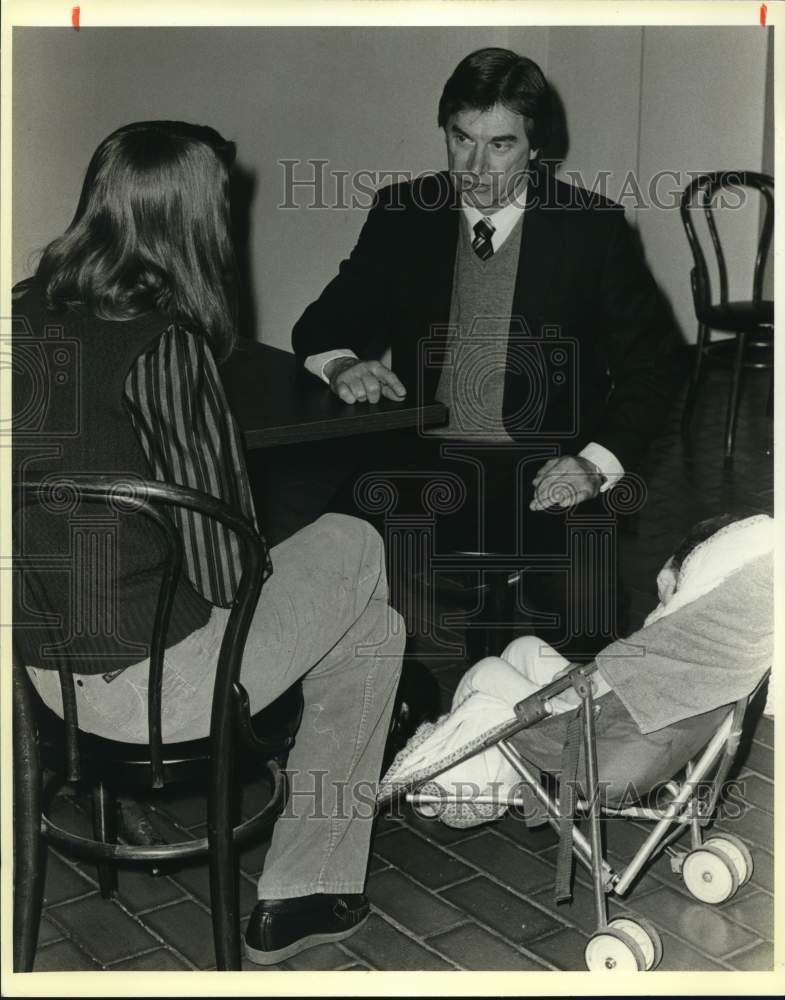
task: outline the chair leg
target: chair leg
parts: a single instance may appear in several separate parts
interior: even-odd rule
[[[767,398],[766,415],[769,419],[773,419],[774,415],[774,369],[772,365],[768,396]]]
[[[725,461],[728,462],[732,458],[733,452],[735,432],[743,371],[743,365],[747,336],[745,332],[738,332],[737,341],[726,421],[725,436]]]
[[[692,373],[682,413],[681,426],[682,433],[686,433],[689,428],[693,413],[703,369],[704,350],[709,338],[708,326],[699,322]]]
[[[14,830],[13,897],[13,966],[15,972],[28,972],[32,970],[36,950],[43,899],[45,871],[41,831],[42,781],[37,736],[29,690],[21,668],[15,664],[13,671],[13,783],[14,806],[13,825]]]
[[[477,618],[467,624],[466,633],[466,654],[470,663],[474,663],[492,653],[493,637],[490,623],[494,620],[492,607],[493,603],[492,592],[493,586],[490,577],[486,577],[486,587],[480,589],[479,597],[482,604]]]
[[[475,625],[472,627],[467,627],[466,632],[466,656],[468,661],[473,664],[488,655],[491,640],[488,634],[489,630],[483,625]]]
[[[105,843],[116,843],[117,837],[117,803],[115,795],[103,782],[99,782],[92,788],[92,805],[93,833],[96,839]],[[116,893],[118,889],[118,873],[114,864],[103,862],[97,865],[98,880],[101,894],[104,899],[111,899]]]
[[[514,607],[515,588],[509,585],[509,572],[495,574],[492,579],[490,591],[491,621],[497,623],[495,627],[489,629],[493,646],[488,655],[499,655],[508,643]]]
[[[484,601],[479,621],[481,627],[468,630],[468,654],[473,663],[486,656],[499,655],[507,643],[514,605],[514,589],[508,585],[508,572],[487,572],[486,577],[487,589],[483,595]]]
[[[215,740],[211,769],[208,809],[208,831],[210,892],[216,964],[218,970],[240,970],[241,958],[239,898],[239,877],[236,852],[234,848],[232,819],[235,805],[232,735],[221,741]]]

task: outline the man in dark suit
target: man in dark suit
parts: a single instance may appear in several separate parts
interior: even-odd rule
[[[345,403],[372,403],[416,393],[419,399],[437,398],[450,408],[449,425],[433,434],[403,434],[376,441],[363,481],[349,485],[337,505],[379,520],[379,505],[362,494],[369,468],[396,481],[396,516],[416,508],[429,481],[440,476],[448,497],[436,503],[441,546],[514,552],[528,558],[541,573],[533,605],[557,613],[559,634],[551,637],[563,650],[590,619],[596,627],[595,647],[616,636],[618,621],[598,609],[597,596],[614,588],[616,540],[597,524],[615,521],[611,488],[635,466],[663,416],[671,391],[672,346],[655,287],[618,204],[558,181],[536,162],[551,126],[549,88],[537,64],[508,50],[493,48],[475,51],[460,63],[444,87],[437,118],[447,141],[448,171],[380,189],[351,257],[295,326],[292,344],[308,370],[324,378]],[[565,567],[576,523],[593,526],[584,565]],[[583,612],[568,626],[566,612],[577,596],[585,598]],[[389,366],[373,354],[383,342],[392,348]]]

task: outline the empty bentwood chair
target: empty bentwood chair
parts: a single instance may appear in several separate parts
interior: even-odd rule
[[[692,416],[705,361],[727,359],[732,362],[732,375],[725,427],[725,460],[732,458],[743,370],[748,367],[773,369],[774,303],[763,297],[763,282],[772,238],[774,213],[774,182],[772,176],[746,171],[722,171],[703,174],[695,178],[682,193],[680,212],[694,260],[691,276],[691,284],[698,329],[694,366],[682,418],[682,430],[687,430]],[[759,193],[760,214],[752,277],[752,293],[750,299],[730,299],[726,256],[717,222],[719,215],[741,209],[751,190]],[[719,298],[714,297],[707,255],[718,278]],[[711,330],[734,336],[712,342]],[[702,239],[698,234],[702,217],[709,239]],[[772,394],[770,390],[768,407],[771,414]]]
[[[35,691],[19,654],[15,653],[13,674],[14,812],[14,968],[26,972],[33,967],[44,888],[43,839],[59,849],[97,864],[101,894],[109,899],[117,888],[115,864],[157,867],[160,863],[185,862],[206,854],[209,858],[211,905],[217,968],[240,969],[240,941],[237,848],[259,834],[278,815],[286,794],[282,760],[293,744],[302,711],[302,695],[299,682],[253,718],[239,676],[246,636],[262,588],[263,545],[253,525],[221,501],[195,491],[152,481],[120,484],[108,476],[81,476],[61,482],[52,480],[15,483],[15,497],[26,510],[55,498],[70,500],[59,507],[64,522],[77,506],[91,505],[96,514],[93,538],[82,538],[83,547],[100,560],[102,540],[124,515],[148,518],[158,529],[164,546],[159,597],[154,621],[150,623],[149,744],[120,743],[80,731],[74,685],[80,663],[64,653],[71,623],[45,624],[46,656],[52,655],[59,673],[64,709],[64,720],[45,707]],[[183,562],[183,545],[173,519],[166,512],[179,505],[225,525],[239,541],[242,573],[217,658],[209,737],[168,745],[162,741],[162,681],[166,635],[177,581]],[[173,844],[134,846],[116,842],[114,786],[160,789],[166,784],[199,779],[207,792],[207,837]],[[93,838],[80,837],[59,827],[46,817],[41,774],[46,769],[92,787]],[[274,788],[269,802],[256,816],[239,823],[237,775],[239,745],[267,765]],[[17,552],[14,561],[27,610],[39,615],[48,609],[43,579],[52,562],[42,567],[38,556]]]

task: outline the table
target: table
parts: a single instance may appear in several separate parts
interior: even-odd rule
[[[222,378],[232,410],[244,435],[246,447],[250,450],[413,427],[439,426],[447,421],[447,409],[439,402],[417,407],[411,387],[409,397],[401,402],[382,399],[377,404],[359,403],[353,405],[344,403],[310,373],[304,372],[293,354],[271,346],[243,340],[221,369]]]

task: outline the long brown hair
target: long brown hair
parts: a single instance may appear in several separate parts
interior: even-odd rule
[[[81,308],[104,319],[125,320],[153,309],[207,337],[216,356],[226,357],[236,338],[237,271],[230,230],[229,171],[234,159],[234,146],[211,128],[177,121],[150,121],[129,124],[113,132],[98,146],[88,166],[75,216],[67,230],[44,249],[36,274],[45,287],[47,304],[50,309]]]

